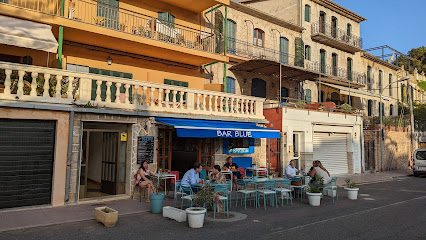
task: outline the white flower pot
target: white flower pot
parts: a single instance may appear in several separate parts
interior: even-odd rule
[[[355,200],[357,200],[357,196],[358,194],[359,188],[344,188],[347,192],[348,199]]]
[[[186,212],[183,210],[168,206],[164,206],[166,207],[163,207],[163,217],[166,217],[177,221],[178,222],[185,222],[186,220]]]
[[[197,207],[190,207],[192,208],[187,208],[186,210],[189,226],[189,227],[194,228],[199,228],[203,227],[204,220],[205,214],[207,210],[205,208]]]
[[[308,197],[309,203],[312,206],[320,206],[321,196],[322,198],[322,193],[312,193],[308,192],[306,193]]]

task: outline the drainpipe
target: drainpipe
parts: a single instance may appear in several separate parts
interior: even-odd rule
[[[227,89],[226,86],[227,79],[226,81],[227,73],[227,64],[225,61],[224,65],[224,69],[223,84],[224,82],[223,92],[226,92]]]
[[[70,114],[69,130],[68,149],[67,163],[66,176],[66,185],[65,202],[69,202],[70,184],[71,164],[72,154],[72,144],[73,138],[74,118],[74,111],[72,108]]]
[[[229,7],[225,6],[225,22],[224,27],[225,25],[224,34],[225,38],[224,39],[224,54],[226,57],[227,53],[227,20],[228,8]],[[224,66],[224,77],[223,81],[224,85],[223,90],[225,93],[227,90],[226,84],[227,82],[226,78],[227,76],[226,72],[227,70],[227,65],[225,61]]]
[[[59,34],[58,45],[59,43],[58,48],[58,69],[62,69],[62,58],[63,42],[63,26],[59,26]]]

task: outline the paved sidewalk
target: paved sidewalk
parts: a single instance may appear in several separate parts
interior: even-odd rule
[[[19,209],[4,210],[0,211],[0,232],[35,227],[82,221],[94,219],[94,207],[107,206],[119,211],[119,215],[124,215],[150,211],[150,204],[143,201],[128,199],[121,200],[97,201],[89,203],[82,203],[73,205],[69,205],[57,207],[35,207]],[[165,204],[171,205],[173,200],[165,199]]]
[[[346,184],[345,181],[346,178],[349,178],[358,184],[373,182],[388,181],[393,179],[394,178],[403,176],[412,175],[413,174],[412,170],[399,170],[397,171],[391,171],[372,173],[353,174],[341,175],[337,175],[338,179],[337,184],[339,186],[343,186]]]

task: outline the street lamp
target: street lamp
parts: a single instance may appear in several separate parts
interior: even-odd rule
[[[405,81],[411,79],[407,76],[405,77],[400,79],[394,82],[389,83],[388,85],[380,90],[380,100],[379,107],[380,125],[380,142],[381,154],[380,156],[381,170],[383,173],[383,160],[384,146],[383,142],[384,138],[382,120],[383,122],[383,114],[382,114],[384,110],[382,103],[382,95],[384,90],[389,86],[394,83],[397,83]]]

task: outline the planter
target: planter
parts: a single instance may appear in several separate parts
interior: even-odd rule
[[[118,211],[115,210],[105,206],[101,207],[95,208],[95,217],[97,222],[99,222],[103,223],[105,227],[113,227],[115,226],[117,221],[118,221]]]
[[[176,208],[168,206],[164,206],[166,207],[163,207],[163,217],[166,217],[177,221],[178,222],[185,222],[186,220],[186,214],[185,210],[183,210]]]
[[[192,208],[187,208],[186,211],[188,218],[189,227],[194,228],[199,228],[203,227],[204,220],[205,214],[207,210],[205,208],[197,207],[190,207]]]
[[[337,196],[337,192],[336,189],[324,189],[323,191],[323,195],[326,196],[336,197]]]
[[[151,193],[150,196],[151,205],[151,209],[152,213],[161,213],[162,211],[163,206],[164,194],[160,193]]]
[[[312,206],[320,206],[321,196],[322,198],[322,193],[312,193],[308,192],[306,193],[308,197],[309,203]]]
[[[357,200],[357,196],[358,194],[359,188],[344,188],[347,192],[348,199],[355,200]]]

